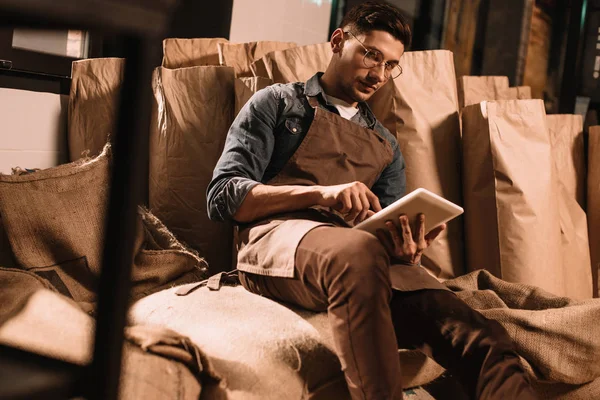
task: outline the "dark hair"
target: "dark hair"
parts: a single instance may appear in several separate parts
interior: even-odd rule
[[[389,33],[395,38],[403,43],[406,48],[410,46],[412,34],[410,27],[406,18],[399,9],[385,2],[380,2],[368,1],[353,7],[347,13],[340,24],[340,28],[351,27],[353,33],[364,34],[374,30],[381,30]]]

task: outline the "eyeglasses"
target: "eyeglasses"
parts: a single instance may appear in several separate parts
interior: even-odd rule
[[[359,42],[363,48],[365,52],[363,60],[364,65],[368,68],[373,68],[384,64],[384,74],[386,78],[390,78],[394,79],[401,75],[403,71],[401,66],[398,64],[391,64],[384,61],[384,57],[382,53],[378,51],[366,48],[364,44],[350,31],[345,32],[351,35]]]

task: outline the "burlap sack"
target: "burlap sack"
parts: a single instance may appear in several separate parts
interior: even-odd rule
[[[71,162],[80,159],[85,151],[90,151],[86,155],[92,157],[100,154],[110,135],[115,133],[116,113],[118,108],[119,92],[123,77],[124,69],[124,59],[116,58],[95,58],[72,62],[72,80],[69,99],[68,118],[68,137],[69,155]]]
[[[270,79],[261,77],[246,77],[244,78],[239,78],[235,79],[234,85],[235,95],[235,104],[234,115],[236,116],[249,99],[259,90],[264,88],[272,84],[272,81]]]
[[[600,284],[599,278],[600,264],[600,126],[594,126],[589,129],[587,179],[587,212],[589,239],[591,254],[592,269],[595,297],[600,297],[600,292],[599,288]]]
[[[462,205],[460,166],[460,128],[459,124],[457,92],[452,53],[445,50],[406,52],[401,59],[403,74],[380,89],[369,102],[376,116],[397,138],[406,163],[407,193],[419,187],[425,188],[457,204]],[[464,274],[463,226],[462,217],[449,222],[448,227],[424,253],[422,264],[435,276],[441,279],[450,278]]]
[[[50,282],[60,293],[73,299],[87,310],[91,310],[96,300],[96,283],[100,272],[104,238],[104,230],[110,178],[110,147],[106,146],[103,152],[96,158],[84,160],[24,175],[0,175],[0,211],[16,261],[20,268],[33,272]],[[148,221],[152,218],[143,212],[145,218],[139,216],[131,277],[132,283],[131,296],[133,300],[162,288],[171,283],[180,283],[201,280],[205,268],[204,261],[177,243],[161,240],[159,246],[156,238],[165,236],[158,223]]]
[[[219,65],[219,54],[217,45],[220,43],[227,43],[229,40],[222,38],[195,38],[191,39],[177,38],[170,38],[163,40],[163,52],[162,67],[171,69],[195,66]]]
[[[570,196],[578,202],[581,207],[585,207],[586,159],[584,146],[583,125],[583,121],[581,115],[574,115],[563,114],[559,115],[548,115],[546,119],[553,150],[553,157],[558,173],[558,178],[565,186]]]
[[[233,67],[236,77],[252,77],[253,75],[250,66],[253,62],[261,58],[268,53],[274,51],[285,50],[296,46],[296,44],[291,42],[262,41],[252,42],[235,44],[229,43],[218,43],[219,61],[221,65]]]
[[[17,313],[7,320],[0,323],[0,343],[27,351],[83,366],[90,364],[93,354],[94,322],[92,318],[84,313],[71,301],[57,293],[38,288],[35,292],[20,297],[20,306]],[[127,340],[124,344],[120,381],[119,398],[124,400],[135,399],[168,400],[198,400],[201,390],[201,380],[203,376],[191,369],[180,359],[172,357],[162,357],[145,351]],[[196,357],[200,350],[194,347],[186,349],[190,360]],[[184,352],[177,346],[162,344],[163,349]],[[0,271],[0,287],[4,286],[6,275]]]
[[[185,247],[167,228],[158,218],[145,209],[139,209],[138,232],[143,241],[135,254],[131,276],[132,285],[131,294],[132,301],[173,286],[203,280],[207,275],[207,263],[198,253]]]
[[[327,67],[332,56],[331,45],[328,41],[327,43],[317,44],[295,47],[285,50],[275,51],[267,54],[260,59],[252,63],[251,68],[253,75],[257,77],[266,77],[271,79],[275,83],[305,82],[317,72],[324,72]]]
[[[78,302],[93,302],[96,278],[100,271],[101,246],[104,229],[104,217],[109,185],[109,148],[107,147],[97,158],[79,161],[25,175],[0,175],[0,210],[7,235],[19,267],[36,273],[49,281],[61,293],[74,299]]]
[[[0,216],[0,267],[10,268],[14,268],[17,266],[14,257],[8,238],[3,225],[1,215]]]
[[[467,107],[462,111],[463,137],[463,179],[465,202],[465,230],[468,270],[486,269],[494,275],[507,281],[535,285],[557,295],[569,295],[565,281],[570,273],[570,266],[563,268],[558,195],[552,156],[552,147],[546,124],[544,106],[542,100],[509,100],[511,101],[485,102]]]
[[[461,109],[467,106],[479,103],[485,101],[497,99],[500,92],[509,88],[509,81],[507,76],[463,76],[457,79],[457,84],[459,107]]]
[[[155,69],[153,80],[153,89],[155,98],[156,118],[152,123],[150,142],[149,204],[152,211],[178,238],[207,258],[210,273],[232,269],[232,224],[210,221],[207,214],[206,189],[212,177],[213,170],[222,151],[228,130],[233,120],[234,96],[234,73],[232,67],[191,67],[173,70],[162,68]]]
[[[56,291],[46,280],[33,273],[20,269],[0,267],[0,326],[9,319],[20,312],[23,306],[25,300],[38,290],[45,289]]]
[[[510,283],[494,277],[487,271],[477,271],[444,283],[471,307],[479,311],[486,317],[498,321],[503,325],[514,342],[522,363],[535,383],[558,382],[571,385],[581,385],[600,378],[600,328],[597,321],[600,317],[600,300],[594,299],[579,301],[553,295],[537,287],[518,283]],[[588,398],[598,398],[600,394],[596,385],[596,395]],[[554,389],[566,391],[564,385]],[[545,392],[551,391],[552,387],[546,387]]]
[[[241,286],[223,287],[218,291],[212,291],[205,287],[196,290],[185,296],[175,296],[176,289],[166,290],[147,297],[135,303],[130,310],[129,319],[135,324],[145,324],[169,328],[189,338],[207,354],[217,373],[223,376],[225,385],[213,391],[207,398],[238,400],[270,400],[307,398],[316,400],[349,399],[349,395],[339,360],[335,352],[331,327],[326,313],[314,313],[280,304],[267,298],[250,293]],[[417,386],[436,379],[444,369],[418,351],[400,351],[402,382],[405,387]]]

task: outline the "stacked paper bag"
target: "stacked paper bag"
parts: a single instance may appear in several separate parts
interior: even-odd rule
[[[80,159],[84,154],[91,157],[99,155],[107,142],[110,134],[115,133],[116,111],[118,107],[119,92],[123,78],[125,60],[118,58],[97,58],[76,61],[72,63],[72,80],[69,99],[68,127],[69,160],[74,161]]]
[[[504,76],[463,76],[458,79],[457,84],[459,104],[461,109],[469,105],[477,104],[483,101],[500,100],[527,99],[531,99],[531,88],[527,86],[515,87],[509,87],[508,77]]]
[[[231,223],[216,222],[210,221],[207,214],[206,189],[212,177],[212,172],[222,151],[228,130],[233,120],[234,96],[234,72],[232,67],[208,66],[200,66],[175,69],[159,68],[155,70],[153,81],[155,108],[150,137],[149,186],[149,204],[151,209],[179,239],[200,252],[208,261],[210,273],[232,269],[232,245],[233,229]]]
[[[252,64],[251,69],[254,76],[270,78],[275,83],[305,82],[318,71],[324,72],[332,56],[331,47],[331,43],[326,43],[295,47],[284,50],[270,52]]]
[[[486,269],[504,280],[535,285],[555,294],[579,299],[591,297],[592,288],[586,237],[581,235],[585,217],[559,177],[554,154],[560,150],[553,148],[542,100],[510,101],[486,102],[466,107],[463,111],[463,177],[465,201],[465,226],[468,270]]]
[[[218,46],[220,65],[229,66],[233,67],[237,77],[252,77],[251,63],[261,58],[266,54],[273,51],[284,50],[289,48],[296,47],[296,43],[269,41],[261,41],[257,42],[252,42],[235,44],[229,43],[219,43]]]
[[[223,43],[227,43],[228,39],[218,38],[197,38],[189,39],[172,38],[163,40],[163,54],[162,67],[171,69],[195,66],[219,65],[219,57],[218,44]]]

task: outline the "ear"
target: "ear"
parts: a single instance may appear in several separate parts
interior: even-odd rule
[[[331,37],[330,42],[332,50],[333,53],[337,53],[341,52],[342,49],[344,44],[345,39],[344,38],[344,33],[342,29],[338,28],[332,33]]]

